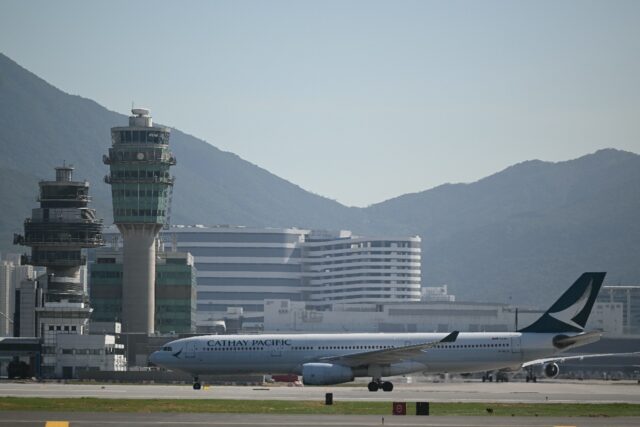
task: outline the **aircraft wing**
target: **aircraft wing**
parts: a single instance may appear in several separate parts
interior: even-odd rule
[[[346,354],[348,355],[334,356],[321,358],[320,361],[325,362],[329,362],[352,367],[373,364],[387,364],[396,363],[406,359],[410,359],[421,354],[425,350],[432,348],[439,344],[455,342],[460,331],[455,331],[440,340],[419,344],[384,349],[365,352]]]
[[[613,353],[591,354],[569,356],[549,358],[539,359],[523,363],[521,368],[526,368],[532,366],[541,365],[554,362],[557,363],[562,363],[566,361],[575,360],[581,360],[590,358],[611,357],[625,357],[640,356],[640,352],[629,352],[625,353]]]

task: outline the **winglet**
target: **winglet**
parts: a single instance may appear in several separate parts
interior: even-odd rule
[[[440,339],[439,343],[448,343],[455,342],[459,334],[459,331],[453,331],[441,340]]]

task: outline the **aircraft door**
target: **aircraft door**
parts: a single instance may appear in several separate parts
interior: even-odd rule
[[[271,357],[281,357],[283,353],[283,350],[284,346],[280,345],[276,346],[271,347]]]
[[[194,358],[195,356],[195,341],[189,341],[186,343],[185,352],[185,358]]]
[[[522,352],[521,343],[521,338],[519,337],[512,337],[511,340],[511,347],[512,353],[520,353]]]

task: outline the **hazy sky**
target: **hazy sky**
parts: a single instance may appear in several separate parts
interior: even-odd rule
[[[195,135],[224,150],[230,151],[304,188],[349,205],[363,206],[408,192],[421,191],[443,183],[473,181],[515,163],[529,159],[568,160],[608,146],[640,153],[640,1],[383,1],[104,1],[0,1],[0,51],[62,90],[95,100],[110,109],[127,114],[132,104],[150,107],[155,120]]]

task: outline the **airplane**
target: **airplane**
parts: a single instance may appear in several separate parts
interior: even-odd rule
[[[611,353],[589,354],[573,355],[562,357],[549,358],[536,360],[524,363],[522,367],[526,370],[527,374],[525,379],[527,383],[528,381],[536,382],[537,378],[535,374],[537,367],[545,378],[556,378],[560,372],[560,364],[569,361],[582,361],[586,359],[607,358],[619,358],[640,357],[640,352],[623,352],[621,353]]]
[[[538,375],[550,379],[556,378],[560,372],[560,364],[570,361],[582,361],[586,359],[629,357],[640,357],[640,352],[623,352],[619,353],[575,354],[564,356],[545,358],[524,362],[518,369],[514,370],[507,368],[496,371],[491,371],[482,375],[482,382],[496,380],[496,382],[509,382],[509,374],[515,374],[522,370],[526,372],[525,382],[537,382]]]
[[[393,391],[393,384],[389,381],[382,381],[384,377],[420,372],[431,373],[465,373],[494,371],[504,369],[520,369],[525,362],[551,357],[566,350],[597,341],[601,336],[601,332],[585,332],[585,326],[605,276],[605,272],[587,272],[582,274],[564,294],[534,323],[515,332],[433,333],[382,333],[211,335],[191,337],[171,341],[149,356],[150,362],[161,367],[183,371],[194,376],[193,389],[200,390],[199,374],[302,374],[304,385],[332,385],[353,381],[355,377],[371,377],[368,387],[369,391]]]

